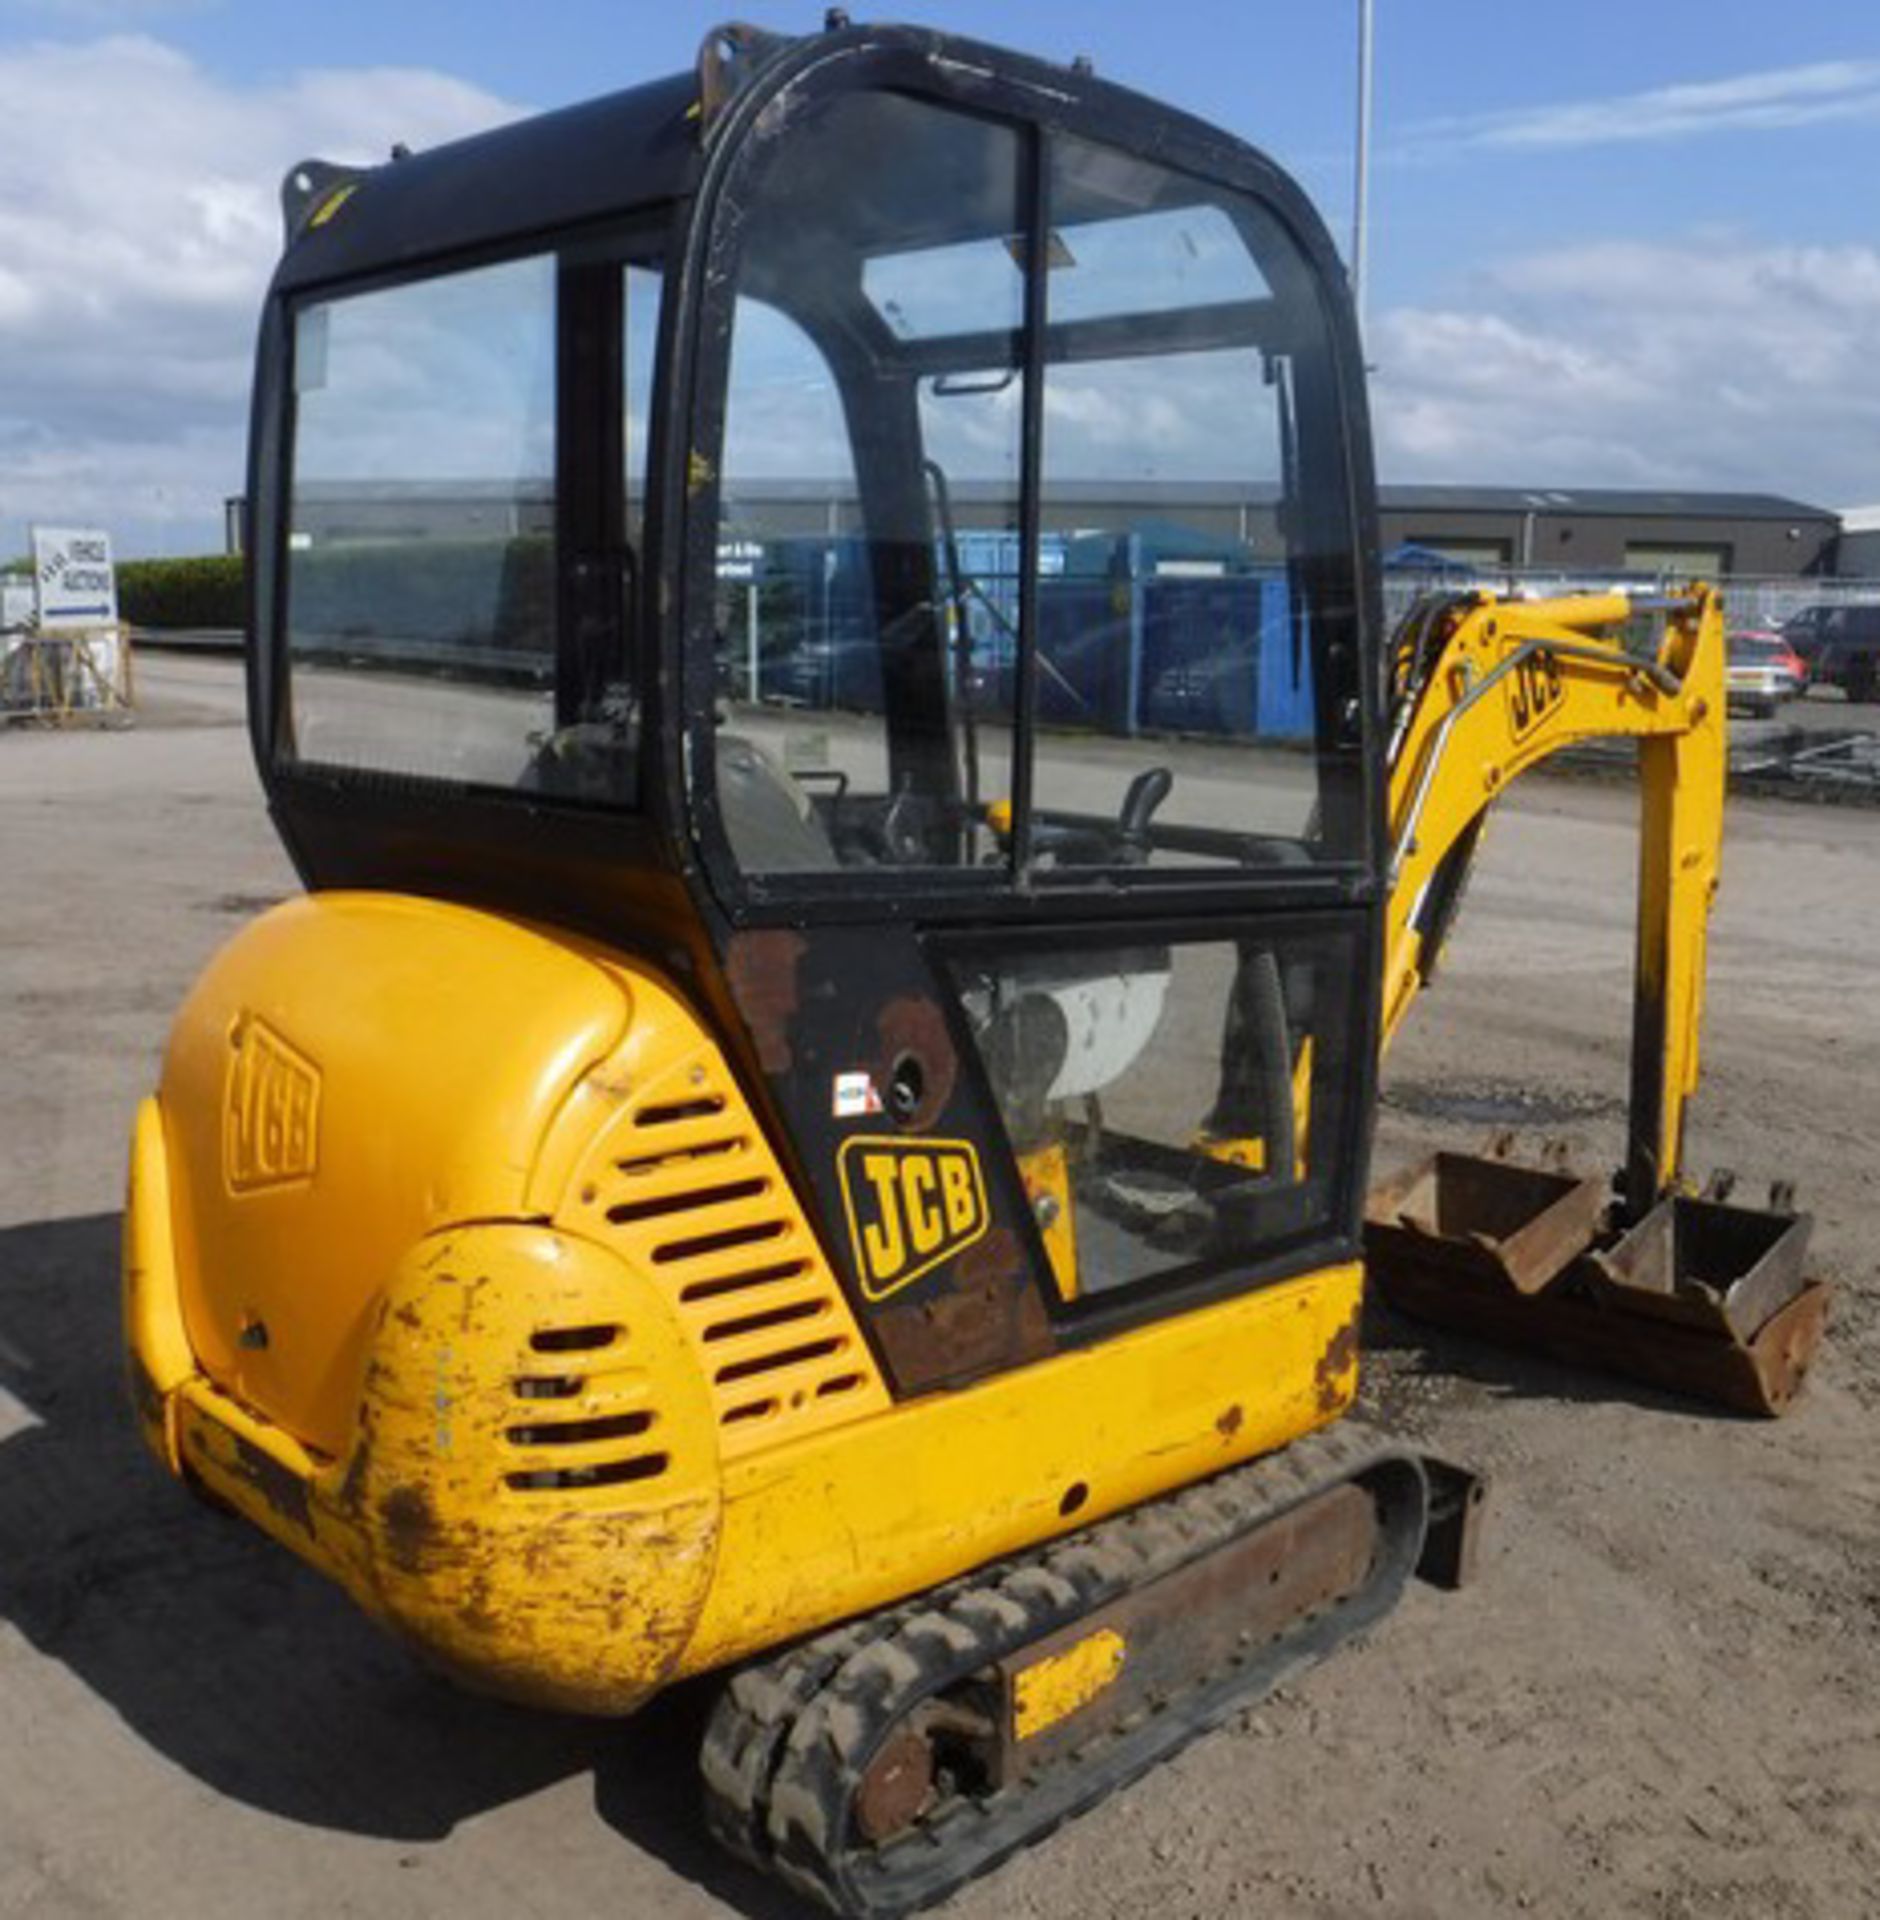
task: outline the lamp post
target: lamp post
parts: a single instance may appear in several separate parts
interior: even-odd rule
[[[1351,287],[1361,338],[1363,334],[1367,259],[1367,210],[1373,75],[1373,0],[1359,0],[1358,89],[1353,238],[1351,257]]]

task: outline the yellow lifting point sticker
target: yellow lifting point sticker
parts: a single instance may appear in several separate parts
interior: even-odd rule
[[[1111,1628],[1097,1630],[1062,1653],[1041,1660],[1019,1672],[1014,1683],[1014,1734],[1020,1743],[1050,1728],[1088,1704],[1116,1680],[1126,1659],[1125,1637]]]
[[[334,218],[356,191],[356,183],[348,183],[339,187],[327,196],[314,212],[308,222],[309,229],[322,227]]]

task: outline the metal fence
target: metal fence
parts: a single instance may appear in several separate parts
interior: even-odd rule
[[[1454,567],[1390,567],[1385,574],[1386,613],[1392,626],[1423,593],[1485,590],[1511,597],[1538,598],[1570,593],[1619,591],[1636,595],[1660,593],[1690,584],[1687,577],[1657,573],[1579,573]],[[1829,577],[1728,575],[1714,582],[1723,592],[1727,625],[1732,629],[1775,629],[1806,608],[1819,605],[1880,605],[1880,577]]]

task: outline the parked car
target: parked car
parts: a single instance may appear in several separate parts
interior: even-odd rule
[[[1806,664],[1779,632],[1761,629],[1737,629],[1728,634],[1726,678],[1728,704],[1766,718],[1782,703],[1805,692],[1810,675]]]
[[[1839,686],[1851,701],[1866,702],[1880,697],[1880,604],[1845,604],[1819,603],[1805,608],[1782,624],[1781,635],[1805,661],[1812,684]]]
[[[1799,695],[1806,692],[1812,677],[1808,664],[1787,640],[1777,631],[1769,635],[1778,648],[1777,659],[1793,681],[1795,693]]]
[[[1728,703],[1758,717],[1772,717],[1782,702],[1801,693],[1806,681],[1806,669],[1779,634],[1739,630],[1727,636],[1726,690]]]

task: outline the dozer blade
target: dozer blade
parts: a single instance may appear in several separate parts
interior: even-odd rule
[[[1829,1289],[1803,1272],[1811,1218],[1673,1196],[1659,1202],[1633,1228],[1603,1230],[1603,1205],[1587,1210],[1587,1192],[1600,1186],[1508,1162],[1443,1153],[1374,1191],[1366,1213],[1369,1271],[1393,1306],[1410,1316],[1507,1346],[1537,1350],[1567,1364],[1616,1373],[1741,1412],[1771,1417],[1783,1413],[1800,1390],[1825,1328]]]

